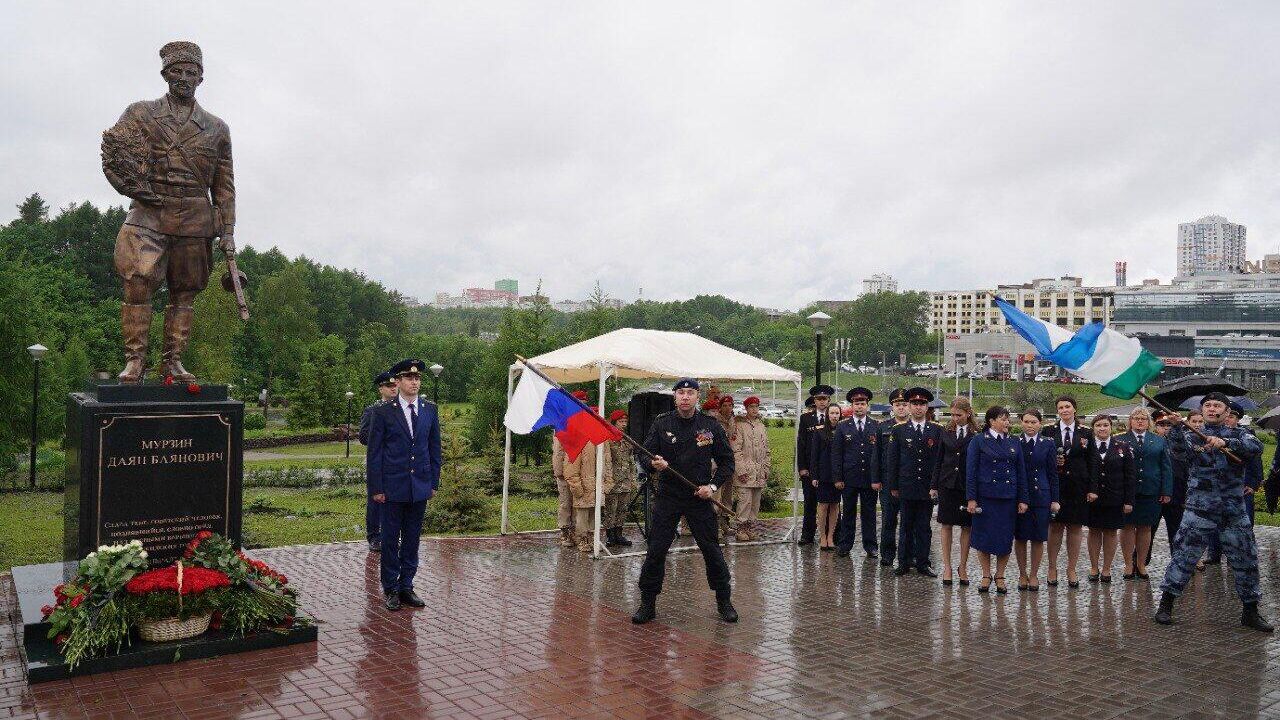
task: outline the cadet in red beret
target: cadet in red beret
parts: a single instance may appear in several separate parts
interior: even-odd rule
[[[767,482],[771,466],[771,460],[766,427],[759,413],[760,398],[753,396],[744,400],[745,415],[736,419],[734,427],[734,437],[731,443],[735,460],[735,511],[740,519],[735,539],[740,542],[754,541],[760,538],[754,526],[758,516],[762,494]]]
[[[607,446],[612,460],[613,486],[606,495],[604,508],[602,508],[602,525],[606,534],[605,545],[610,546],[618,546],[629,547],[633,545],[623,534],[627,511],[632,497],[637,489],[637,470],[632,446],[624,440],[609,442]],[[627,411],[617,408],[609,416],[609,421],[625,434],[628,426]]]

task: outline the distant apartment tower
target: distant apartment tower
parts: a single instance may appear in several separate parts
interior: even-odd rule
[[[1127,286],[1127,261],[1117,261],[1115,264],[1115,285],[1118,287],[1123,287]]]
[[[514,279],[500,279],[495,281],[494,286],[495,290],[502,291],[518,295],[518,281]]]
[[[1191,223],[1180,223],[1178,229],[1178,275],[1183,277],[1206,273],[1238,273],[1243,271],[1246,258],[1246,226],[1230,222],[1224,216],[1210,215]]]
[[[898,281],[890,275],[881,273],[877,273],[863,280],[863,294],[872,294],[882,292],[892,292],[896,293],[898,290]]]

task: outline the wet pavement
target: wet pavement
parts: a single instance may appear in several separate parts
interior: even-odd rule
[[[1177,625],[1167,629],[1150,622],[1167,553],[1159,542],[1150,583],[1117,582],[1018,594],[1011,562],[1009,596],[987,595],[916,576],[897,578],[856,551],[852,559],[792,545],[761,545],[728,550],[740,624],[719,623],[698,553],[672,554],[657,623],[630,625],[640,558],[595,561],[558,548],[549,534],[501,538],[426,540],[416,588],[429,607],[390,613],[381,607],[375,560],[359,542],[256,551],[300,586],[306,608],[321,621],[319,643],[27,686],[21,675],[12,626],[0,627],[0,718],[216,718],[229,717],[541,718],[1142,717],[1280,717],[1280,638],[1241,629],[1230,574],[1224,565],[1200,574],[1177,607]],[[1280,533],[1260,528],[1264,615],[1275,619],[1280,568]],[[0,613],[13,615],[12,586],[0,577]]]

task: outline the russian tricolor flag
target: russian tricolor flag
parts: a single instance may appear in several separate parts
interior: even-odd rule
[[[622,440],[621,432],[571,396],[562,388],[554,386],[535,372],[524,372],[521,377],[509,404],[504,420],[505,426],[515,434],[529,434],[547,426],[554,427],[556,436],[570,461],[574,461],[588,442],[599,444],[609,440]]]

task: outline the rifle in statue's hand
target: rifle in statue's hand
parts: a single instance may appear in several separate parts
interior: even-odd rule
[[[247,301],[243,288],[244,283],[247,282],[247,276],[239,270],[236,262],[234,248],[223,247],[228,270],[222,277],[222,285],[225,290],[234,294],[241,319],[247,321],[250,317]]]

